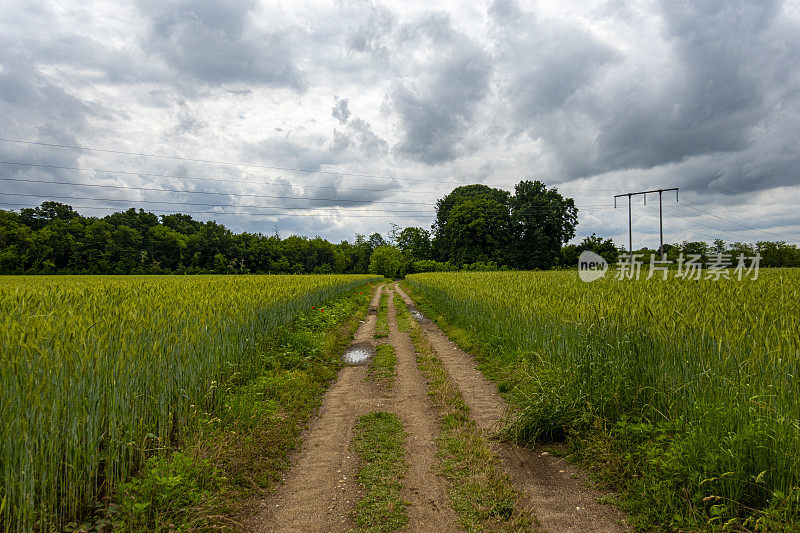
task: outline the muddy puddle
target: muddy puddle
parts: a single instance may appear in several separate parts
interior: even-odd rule
[[[374,349],[370,343],[357,343],[347,348],[342,357],[345,363],[352,365],[357,365],[365,362],[374,353]]]
[[[427,324],[431,321],[414,306],[409,306],[409,312],[412,317],[418,322],[422,324]]]

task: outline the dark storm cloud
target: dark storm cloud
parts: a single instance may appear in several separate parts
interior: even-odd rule
[[[586,29],[573,23],[552,20],[540,21],[531,13],[525,13],[514,3],[507,0],[493,3],[489,11],[498,34],[499,47],[495,57],[511,78],[505,87],[504,95],[520,117],[533,121],[539,115],[567,105],[570,98],[578,91],[591,85],[604,67],[619,60],[619,53],[593,35]]]
[[[743,150],[747,145],[752,131],[770,111],[762,107],[770,72],[765,72],[764,58],[772,56],[770,47],[763,44],[763,33],[769,29],[777,11],[777,2],[713,2],[705,4],[662,2],[662,12],[665,24],[665,36],[672,45],[678,61],[660,82],[658,99],[644,93],[641,98],[627,103],[627,109],[615,105],[600,121],[602,132],[597,141],[601,156],[598,162],[603,170],[626,168],[646,168],[680,161],[696,155]]]
[[[12,57],[9,49],[0,52],[0,118],[0,137],[15,139],[40,139],[51,143],[74,144],[90,129],[90,120],[108,114],[100,105],[88,103],[70,94],[41,73],[26,59]],[[77,165],[79,154],[72,150],[50,149],[35,145],[0,141],[0,161],[62,167],[73,167]],[[53,168],[43,170],[39,167],[0,163],[0,176],[9,179],[34,179],[75,178],[74,172]],[[3,180],[0,184],[0,195],[12,193],[47,194],[64,193],[64,187]],[[37,199],[6,196],[6,200],[38,203]]]
[[[212,2],[201,0],[182,0],[178,2],[165,2],[145,0],[140,4],[142,12],[150,21],[146,49],[166,62],[176,74],[190,76],[197,80],[211,84],[220,84],[228,82],[244,82],[264,84],[276,87],[288,87],[301,92],[308,87],[307,76],[294,65],[293,30],[281,28],[270,31],[259,30],[253,23],[252,17],[256,16],[256,3],[252,0],[236,0],[228,2]]]
[[[643,99],[632,102],[627,111],[614,106],[601,122],[602,133],[598,139],[600,153],[599,164],[602,169],[645,168],[684,161],[695,156],[707,156],[687,165],[693,178],[685,184],[688,188],[733,194],[784,185],[797,185],[800,157],[796,149],[798,140],[797,125],[800,100],[793,86],[797,83],[798,28],[785,25],[780,16],[780,3],[760,0],[696,4],[661,2],[666,37],[672,45],[678,59],[672,72],[661,81],[663,87],[661,100]]]
[[[13,131],[24,132],[36,137],[43,136],[51,141],[66,142],[74,142],[77,134],[87,128],[87,117],[100,114],[103,110],[68,93],[61,87],[57,86],[26,63],[4,62],[4,69],[0,74],[0,111],[4,124],[3,129],[9,132]]]
[[[364,0],[342,0],[313,9],[259,1],[139,0],[134,4],[15,1],[0,9],[0,136],[307,169],[326,169],[415,178],[439,176],[507,185],[526,174],[554,184],[581,178],[604,188],[629,185],[678,185],[689,194],[746,205],[757,193],[800,184],[800,34],[797,8],[774,0],[607,2],[570,3],[566,10],[547,1],[533,9],[511,0],[495,0],[486,11],[453,3],[434,12]],[[412,184],[395,181],[264,170],[252,178],[272,177],[263,190],[322,199],[287,205],[381,208],[382,204],[353,204],[346,200],[420,199]],[[183,171],[152,160],[0,142],[0,158],[52,165],[130,169],[178,174]],[[0,166],[1,175],[152,185],[219,192],[218,202],[237,203],[230,193],[250,191],[250,186]],[[195,164],[190,174],[240,179],[244,171]],[[322,219],[292,219],[292,232],[324,231]],[[4,183],[0,191],[57,192],[55,187]],[[377,221],[341,219],[337,231],[351,232]],[[191,201],[192,195],[164,195],[153,192],[138,197]],[[616,230],[613,221],[598,215],[593,223]],[[119,193],[121,198],[138,198],[132,191]]]
[[[798,29],[781,17],[781,2],[742,1],[693,3],[663,1],[659,13],[663,22],[663,34],[659,36],[666,43],[670,57],[656,68],[641,67],[649,50],[621,52],[573,22],[539,20],[533,13],[525,13],[513,2],[496,2],[489,11],[496,27],[497,57],[510,76],[502,89],[516,113],[517,126],[545,142],[560,167],[553,172],[562,179],[580,178],[616,171],[679,165],[660,174],[674,175],[687,189],[731,194],[798,183],[796,146],[797,138],[793,124],[797,122],[798,94],[789,88],[797,83]],[[624,5],[616,5],[614,13],[625,11]]]
[[[391,99],[400,120],[403,131],[402,140],[395,148],[400,155],[432,165],[454,160],[465,151],[460,144],[471,124],[477,106],[488,93],[492,68],[489,56],[477,42],[453,28],[449,17],[443,14],[432,14],[419,21],[404,25],[400,30],[400,47],[412,50],[422,48],[427,51],[426,57],[411,68],[417,70],[415,78],[396,82],[391,93]]]

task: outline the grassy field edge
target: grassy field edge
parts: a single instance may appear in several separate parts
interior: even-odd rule
[[[320,405],[321,397],[341,366],[341,355],[367,312],[370,298],[366,285],[301,313],[287,326],[259,341],[257,347],[265,363],[264,375],[225,391],[225,409],[220,413],[199,413],[195,430],[188,435],[182,446],[154,455],[140,473],[121,487],[104,517],[89,524],[72,525],[75,530],[89,530],[110,521],[118,531],[135,531],[169,529],[239,529],[237,518],[250,497],[270,488],[288,466],[288,453],[300,443],[302,428]]]
[[[673,478],[672,465],[680,462],[680,457],[672,457],[685,446],[676,428],[667,424],[652,424],[639,420],[624,420],[611,424],[595,415],[590,424],[570,428],[566,433],[537,439],[542,444],[559,442],[551,451],[588,470],[593,480],[601,487],[616,492],[615,502],[628,514],[631,525],[642,531],[680,531],[697,530],[720,531],[798,531],[800,520],[800,487],[778,495],[769,507],[760,509],[750,508],[744,517],[731,517],[726,508],[730,503],[717,496],[702,497],[696,505],[694,495],[676,485]],[[524,398],[514,393],[517,383],[535,378],[519,368],[495,339],[484,339],[465,328],[455,325],[439,311],[406,279],[401,285],[428,318],[434,321],[446,335],[462,349],[474,355],[481,371],[498,386],[498,391],[512,405],[524,409]],[[512,417],[504,432],[507,439],[530,445],[531,441],[521,436]],[[717,481],[713,479],[698,480],[700,485]],[[656,512],[653,502],[660,502]]]
[[[388,337],[389,333],[388,312],[388,302],[389,294],[385,290],[381,295],[377,312],[377,320],[374,335],[376,339]]]

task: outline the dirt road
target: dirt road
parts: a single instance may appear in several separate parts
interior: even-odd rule
[[[535,452],[531,449],[504,442],[497,444],[497,450],[502,462],[516,489],[523,495],[544,529],[551,532],[621,532],[626,530],[620,523],[625,517],[617,508],[597,502],[605,495],[591,487],[585,474],[561,458]],[[472,416],[485,433],[492,434],[502,420],[508,407],[505,401],[500,397],[494,384],[487,380],[477,368],[472,357],[458,348],[435,324],[428,320],[423,320],[422,325],[429,341],[446,368],[448,373],[461,390]],[[400,288],[395,288],[410,308],[415,304]]]
[[[358,462],[349,447],[356,419],[363,414],[378,410],[393,412],[399,416],[406,432],[408,470],[403,481],[403,499],[408,502],[409,531],[459,531],[458,520],[448,498],[445,479],[435,474],[437,444],[435,439],[440,429],[437,415],[427,396],[427,384],[418,369],[413,345],[407,333],[399,331],[391,296],[396,290],[409,305],[414,305],[409,297],[394,285],[379,287],[373,296],[370,314],[358,329],[353,344],[374,344],[375,314],[382,290],[389,293],[389,336],[381,341],[394,346],[397,359],[394,385],[388,390],[366,379],[366,365],[345,366],[325,395],[319,413],[305,431],[301,448],[292,461],[292,467],[277,490],[258,503],[257,510],[245,525],[248,531],[348,531],[355,528],[350,512],[361,495],[355,477]],[[584,475],[562,460],[511,445],[498,443],[494,448],[517,489],[538,518],[543,529],[554,533],[575,531],[608,532],[625,531],[618,523],[622,518],[621,512],[596,502],[603,495],[588,487]],[[476,422],[488,434],[501,419],[507,407],[494,386],[484,378],[469,355],[460,350],[432,323],[424,321],[424,331],[451,378],[461,390]]]

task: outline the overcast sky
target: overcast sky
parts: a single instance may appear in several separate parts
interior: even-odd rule
[[[573,197],[580,209],[579,239],[594,232],[627,244],[627,202],[614,211],[613,194],[662,187],[681,187],[680,202],[665,194],[665,241],[724,239],[728,241],[800,240],[800,2],[760,0],[679,1],[561,0],[530,2],[297,2],[140,0],[135,2],[0,0],[0,138],[0,208],[20,208],[53,199],[77,206],[85,214],[100,215],[132,205],[156,212],[189,212],[199,219],[216,219],[236,231],[317,235],[336,241],[377,230],[386,234],[390,223],[431,227],[435,201],[459,184],[482,183],[511,190],[520,179],[539,179]],[[634,246],[658,246],[657,195],[634,201]],[[101,149],[83,150],[8,141],[23,141]],[[172,156],[159,158],[118,152]]]

